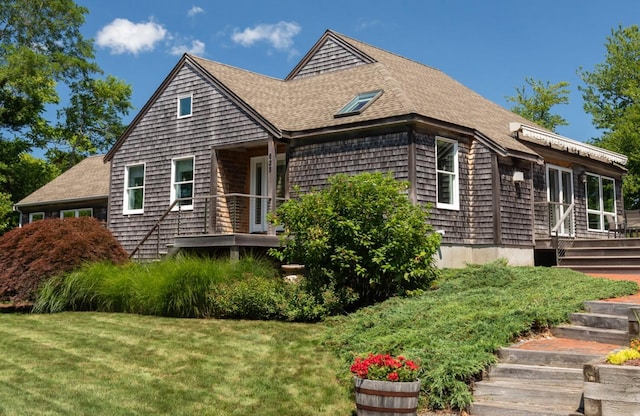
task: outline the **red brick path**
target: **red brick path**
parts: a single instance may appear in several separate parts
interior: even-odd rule
[[[621,347],[617,345],[561,338],[549,337],[530,340],[512,347],[527,350],[550,351],[572,351],[589,354],[598,354],[605,355],[613,350]],[[629,280],[637,282],[640,286],[640,275],[618,274],[591,274],[592,276],[617,280]],[[633,295],[606,300],[613,302],[623,302],[636,303],[640,304],[640,292]]]

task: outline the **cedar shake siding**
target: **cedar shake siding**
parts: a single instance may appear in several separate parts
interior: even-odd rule
[[[469,243],[486,245],[494,243],[495,236],[494,229],[494,208],[497,203],[494,199],[493,193],[490,191],[493,186],[492,167],[492,161],[494,156],[490,150],[477,140],[472,141],[468,160],[468,178],[470,184],[469,195],[469,203],[464,207],[473,207],[469,223]]]
[[[345,48],[332,39],[328,39],[315,53],[311,59],[305,63],[302,67],[297,69],[294,76],[288,79],[296,79],[305,77],[318,75],[324,73],[352,67],[368,63],[363,58],[358,56]]]
[[[212,84],[187,64],[181,68],[174,78],[150,105],[112,158],[112,179],[109,227],[127,251],[131,251],[170,206],[170,196],[172,159],[194,157],[194,197],[210,196],[212,147],[216,146],[265,141],[270,137],[266,131],[231,102]],[[125,166],[145,163],[144,214],[123,215],[123,203]],[[194,200],[194,210],[180,212],[180,233],[184,234],[204,232],[204,200]],[[165,251],[167,244],[172,242],[177,230],[178,215],[172,213],[163,222],[161,228],[160,250]],[[183,94],[193,94],[191,117],[177,119],[177,98]],[[154,238],[146,244],[140,257],[149,257],[145,250],[155,251],[157,242]],[[228,171],[231,159],[221,150],[222,168]],[[227,184],[227,190],[221,182],[223,192],[244,188],[244,184]],[[220,175],[220,180],[225,181],[225,175]]]
[[[378,136],[354,138],[310,144],[302,143],[298,146],[294,146],[290,151],[288,167],[290,188],[298,186],[302,193],[321,188],[325,186],[329,177],[337,173],[355,174],[363,172],[392,172],[397,180],[408,180],[408,148],[407,133],[402,132]]]
[[[517,165],[499,163],[500,181],[500,199],[499,204],[500,208],[501,234],[501,239],[500,244],[508,246],[515,246],[526,245],[533,246],[534,242],[534,237],[532,231],[531,181],[529,166],[523,164],[519,166]],[[520,182],[514,182],[513,177],[515,171],[523,172],[524,176],[524,180]]]

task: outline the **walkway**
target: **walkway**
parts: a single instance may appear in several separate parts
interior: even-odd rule
[[[619,345],[601,343],[564,338],[558,338],[551,336],[525,341],[511,347],[526,350],[549,351],[573,351],[588,354],[598,354],[605,355],[613,350],[620,348]],[[640,287],[640,275],[618,274],[612,273],[610,274],[591,274],[592,276],[616,280],[628,280],[637,282]],[[640,303],[640,291],[636,294],[619,298],[607,299],[608,302]]]

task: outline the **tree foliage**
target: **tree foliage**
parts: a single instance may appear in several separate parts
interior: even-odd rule
[[[66,170],[86,156],[107,150],[124,129],[121,118],[131,109],[131,86],[111,76],[105,77],[94,59],[93,40],[83,38],[80,29],[89,10],[70,0],[12,0],[0,2],[0,192],[10,195],[10,200],[14,203],[43,183],[37,178],[50,179],[48,174],[40,176],[34,175],[21,176],[20,164],[27,161],[20,155],[31,152],[34,148],[47,149],[48,161],[56,167],[38,167],[39,171]],[[2,210],[0,214],[0,223],[6,223],[7,219]],[[26,177],[34,180],[27,184]]]
[[[307,289],[318,298],[333,302],[333,309],[367,305],[414,290],[426,288],[437,275],[433,261],[440,239],[428,222],[428,212],[424,207],[413,205],[406,195],[407,183],[395,180],[392,176],[379,173],[364,173],[354,176],[339,174],[329,179],[328,187],[320,191],[308,193],[284,203],[277,211],[276,223],[284,225],[283,239],[287,242],[282,250],[276,253],[281,261],[304,264]]]
[[[640,40],[640,30],[636,24],[625,28],[620,26],[612,31],[605,44],[606,50],[604,62],[597,64],[592,71],[581,70],[580,74],[586,86],[580,88],[583,95],[585,111],[592,115],[594,126],[603,131],[602,136],[594,140],[594,144],[626,155],[629,159],[628,166],[629,173],[624,183],[625,203],[626,208],[640,208]]]
[[[567,121],[559,115],[551,113],[551,108],[558,104],[569,104],[569,83],[563,81],[552,85],[548,80],[546,84],[541,81],[526,77],[525,81],[528,87],[526,85],[516,89],[516,96],[506,97],[507,101],[515,103],[510,110],[554,132],[558,126],[568,125]],[[531,88],[531,94],[527,91]]]

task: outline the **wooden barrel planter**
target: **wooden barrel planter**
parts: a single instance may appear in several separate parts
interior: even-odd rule
[[[408,382],[396,382],[369,380],[355,377],[355,390],[357,413],[358,416],[397,416],[416,415],[420,390],[420,381]]]

